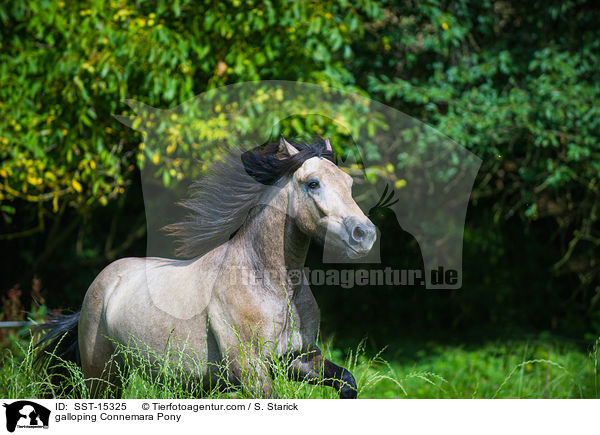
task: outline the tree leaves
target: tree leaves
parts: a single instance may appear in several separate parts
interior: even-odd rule
[[[379,8],[371,1],[364,1],[351,8],[344,1],[294,2],[277,1],[257,4],[234,1],[230,4],[188,1],[86,2],[75,4],[62,1],[39,2],[27,0],[0,4],[0,82],[0,169],[4,175],[0,189],[4,203],[19,199],[36,202],[43,201],[48,212],[55,213],[63,200],[76,208],[103,205],[120,194],[131,176],[132,164],[144,161],[138,146],[142,137],[117,123],[113,116],[129,114],[120,101],[125,98],[137,99],[155,107],[173,107],[208,89],[234,82],[273,78],[321,82],[344,86],[354,80],[339,59],[349,56],[348,46],[362,34],[361,21],[379,14]],[[97,168],[81,167],[83,161],[93,161]],[[172,176],[168,172],[161,177],[168,184]],[[43,176],[50,170],[55,177]]]

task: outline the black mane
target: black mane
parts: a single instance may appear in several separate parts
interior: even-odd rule
[[[279,143],[275,142],[264,145],[258,149],[248,151],[242,154],[241,158],[247,173],[258,182],[267,185],[272,185],[283,176],[287,176],[292,174],[307,160],[313,157],[322,157],[334,162],[334,153],[327,149],[326,141],[322,138],[317,136],[309,143],[299,140],[287,140],[291,145],[299,151],[292,156],[282,157],[279,152]]]

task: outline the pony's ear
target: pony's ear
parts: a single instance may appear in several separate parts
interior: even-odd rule
[[[325,138],[325,142],[326,150],[332,152],[333,152],[332,147],[330,143],[330,139],[328,137],[326,140]]]
[[[279,152],[285,154],[289,155],[290,157],[298,153],[299,151],[284,138],[283,134],[281,134],[280,139],[279,148]]]

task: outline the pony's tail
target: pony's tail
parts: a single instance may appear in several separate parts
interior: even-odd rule
[[[81,362],[78,341],[78,325],[80,312],[69,315],[54,315],[49,322],[38,325],[34,328],[34,332],[45,333],[35,347],[37,352],[34,363],[37,368],[41,368],[54,366],[54,360],[61,361],[67,361],[75,364],[81,367]]]

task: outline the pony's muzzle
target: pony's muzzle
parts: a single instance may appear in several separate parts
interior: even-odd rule
[[[376,238],[376,228],[370,221],[362,222],[355,218],[347,218],[344,223],[349,234],[349,246],[358,254],[366,254],[371,250]]]

